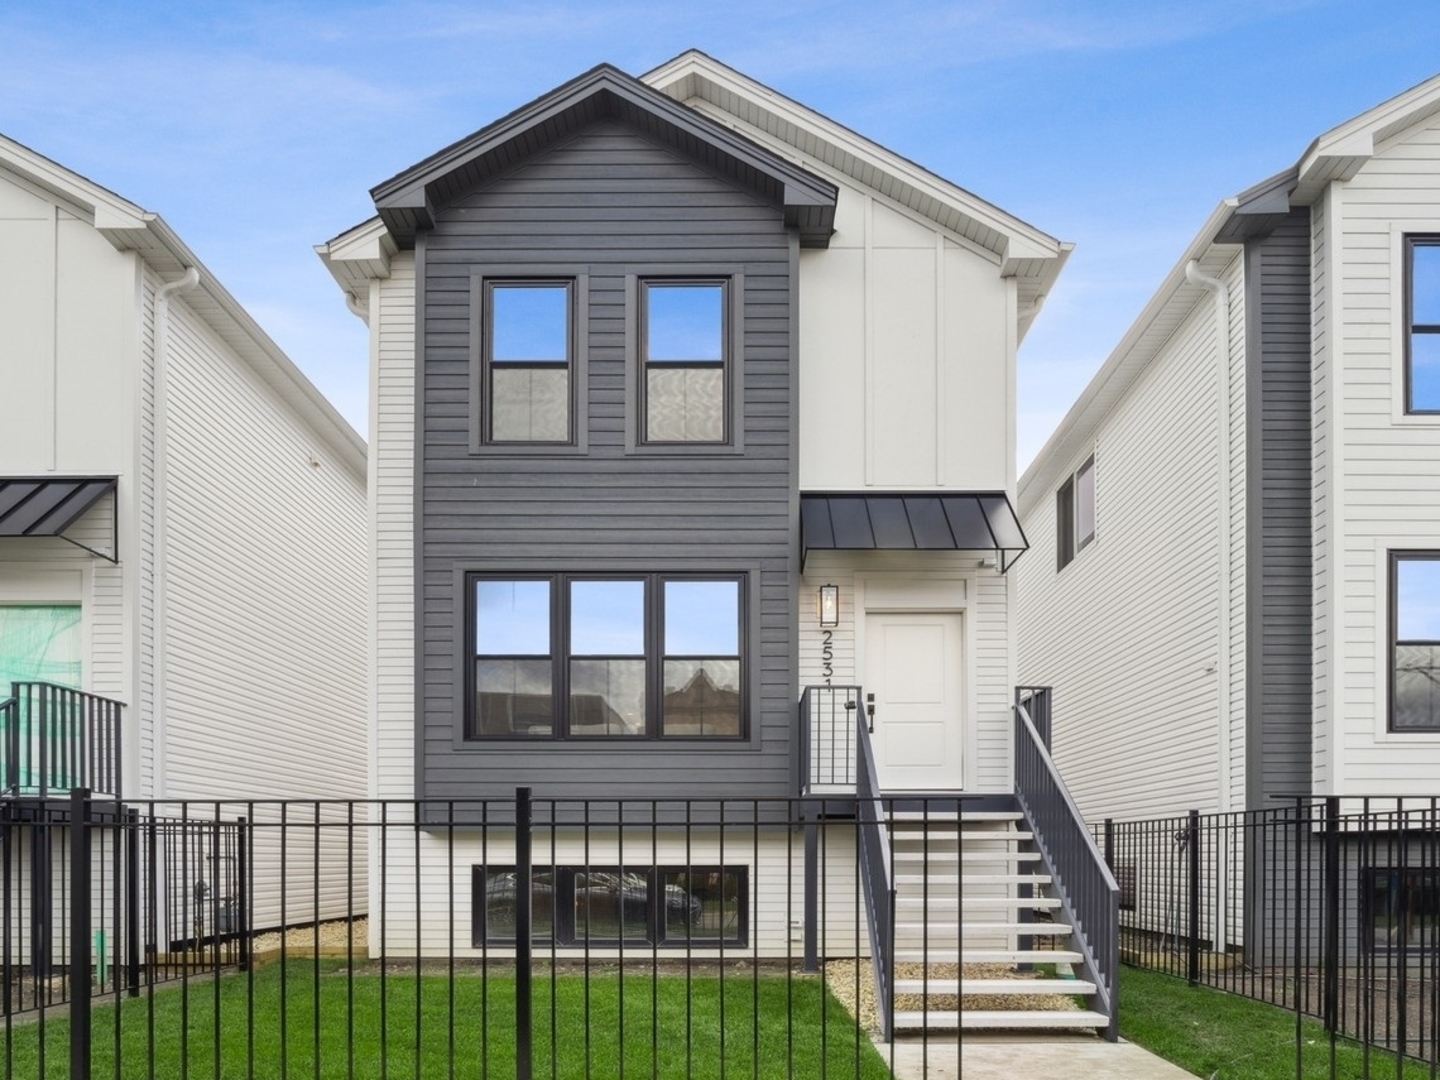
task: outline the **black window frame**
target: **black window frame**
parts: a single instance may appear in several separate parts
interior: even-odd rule
[[[1440,734],[1440,706],[1434,711],[1435,721],[1428,725],[1414,725],[1398,726],[1396,722],[1396,677],[1398,665],[1397,651],[1402,645],[1440,647],[1440,640],[1401,640],[1399,636],[1400,607],[1399,586],[1399,569],[1402,562],[1434,562],[1440,565],[1440,550],[1412,549],[1390,551],[1388,561],[1388,632],[1387,653],[1387,730],[1393,734]]]
[[[470,571],[463,575],[465,626],[463,744],[513,742],[531,745],[556,742],[616,745],[695,742],[739,744],[751,741],[750,677],[752,668],[748,629],[750,574],[745,571],[697,572],[658,571],[574,572],[518,572]],[[480,731],[477,704],[476,665],[478,658],[476,595],[478,583],[485,581],[547,581],[550,585],[550,644],[552,723],[549,734],[523,735],[512,732],[486,734]],[[645,726],[642,734],[574,734],[570,724],[571,660],[608,659],[596,654],[571,654],[571,583],[586,581],[643,581],[644,589]],[[698,659],[734,659],[738,665],[738,732],[734,734],[664,734],[664,673],[666,660],[693,660]],[[664,612],[666,582],[723,582],[736,584],[737,655],[729,657],[666,653]],[[485,654],[488,659],[509,659],[505,654]]]
[[[1096,460],[1093,452],[1081,465],[1062,482],[1056,493],[1057,572],[1064,569],[1079,553],[1095,541],[1098,532],[1097,517],[1098,492],[1094,483]],[[1088,472],[1091,477],[1090,531],[1082,537],[1079,533],[1081,517],[1080,512],[1081,477]]]
[[[720,950],[749,947],[749,864],[716,862],[699,864],[619,864],[615,863],[532,865],[532,876],[549,876],[551,888],[550,934],[532,932],[531,944],[559,948],[580,948]],[[583,926],[577,915],[576,881],[582,876],[630,873],[645,877],[644,916],[645,936],[601,936],[582,932]],[[668,917],[669,895],[665,887],[665,877],[674,874],[717,876],[721,890],[721,936],[698,939],[693,932],[675,933]],[[486,888],[489,875],[518,874],[515,862],[472,865],[472,945],[477,948],[514,946],[517,942],[514,932],[490,934]],[[732,933],[725,934],[724,916],[726,900],[734,902],[735,922]],[[726,897],[724,878],[733,875],[736,881],[734,897]],[[686,890],[686,910],[688,915],[693,892]],[[626,902],[622,888],[621,910],[623,919]],[[532,927],[534,907],[532,893]]]
[[[1430,408],[1417,408],[1414,404],[1414,382],[1412,372],[1413,341],[1416,334],[1431,335],[1440,335],[1440,323],[1424,324],[1415,322],[1414,307],[1414,262],[1416,247],[1427,247],[1440,248],[1440,234],[1421,233],[1405,235],[1404,240],[1404,362],[1404,413],[1408,415],[1435,416],[1440,414],[1440,404]]]
[[[731,362],[733,330],[731,325],[732,283],[728,276],[700,274],[683,276],[642,275],[637,278],[636,316],[638,329],[637,344],[639,369],[637,419],[640,444],[647,447],[718,447],[730,445],[733,441],[732,388],[730,384],[733,370]],[[649,355],[650,322],[649,315],[649,297],[652,286],[663,288],[694,286],[718,287],[720,291],[720,357],[718,361],[695,359],[668,359],[652,360]],[[721,438],[708,440],[690,439],[666,440],[651,438],[649,431],[649,404],[648,397],[649,375],[652,370],[685,370],[690,369],[719,369],[722,397],[720,408]]]
[[[1408,932],[1409,920],[1424,915],[1427,908],[1436,915],[1440,915],[1440,868],[1424,864],[1419,865],[1373,865],[1360,868],[1358,890],[1361,900],[1361,943],[1365,951],[1383,953],[1416,953],[1430,949],[1425,932]],[[1418,887],[1412,890],[1406,882],[1401,883],[1399,908],[1395,913],[1402,916],[1400,938],[1388,934],[1383,941],[1376,932],[1377,908],[1377,884],[1382,875],[1391,883],[1396,876],[1413,875],[1421,877]],[[1417,913],[1411,909],[1411,899],[1418,895],[1421,911]],[[1413,841],[1422,844],[1433,843],[1430,838],[1415,835]],[[1407,833],[1399,833],[1401,844],[1412,842]]]
[[[469,360],[469,453],[473,456],[546,456],[584,454],[588,449],[589,273],[576,267],[539,265],[497,266],[476,267],[470,278]],[[567,288],[568,406],[568,435],[564,441],[516,440],[495,441],[492,437],[491,391],[493,368],[491,354],[493,321],[492,296],[495,285],[562,285]],[[525,362],[506,362],[507,367],[523,366]]]

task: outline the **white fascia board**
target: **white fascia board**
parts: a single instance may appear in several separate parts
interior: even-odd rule
[[[324,243],[314,246],[315,252],[345,294],[361,305],[368,304],[370,280],[389,278],[391,260],[400,249],[380,217],[376,216]]]
[[[1318,187],[1331,180],[1349,180],[1373,156],[1378,145],[1440,112],[1440,75],[1436,75],[1318,136],[1300,157],[1299,170],[1302,190],[1313,196],[1309,188]]]
[[[142,208],[17,142],[0,135],[0,165],[78,210],[80,216],[108,235],[113,230],[142,230],[146,228],[148,215]]]
[[[1134,322],[1051,435],[1018,483],[1018,511],[1023,522],[1040,499],[1047,496],[1080,448],[1093,441],[1101,423],[1170,338],[1150,332],[1161,317],[1186,312],[1207,295],[1204,290],[1186,281],[1185,267],[1192,260],[1198,260],[1206,271],[1218,270],[1232,258],[1236,244],[1219,244],[1214,240],[1237,206],[1237,200],[1229,197],[1216,207]]]
[[[664,92],[697,96],[726,111],[725,95],[733,94],[778,119],[804,130],[840,152],[842,159],[868,166],[971,219],[1006,238],[998,254],[1009,261],[1039,258],[1061,260],[1063,243],[988,202],[874,142],[694,49],[641,76],[642,81]],[[859,169],[846,170],[854,179],[861,179]]]

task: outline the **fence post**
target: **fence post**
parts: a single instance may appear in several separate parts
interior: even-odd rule
[[[1104,822],[1103,843],[1103,856],[1106,864],[1113,873],[1115,868],[1114,857],[1114,847],[1115,831],[1113,818],[1106,818]]]
[[[1198,810],[1190,810],[1187,835],[1188,843],[1188,980],[1191,986],[1198,985],[1200,980],[1200,818]]]
[[[91,912],[90,791],[85,788],[73,788],[70,793],[70,910],[71,930],[69,948],[70,985],[69,1026],[70,1076],[85,1077],[91,1073],[90,1021],[91,1017]]]
[[[234,930],[239,935],[238,961],[237,968],[241,972],[249,970],[251,963],[252,940],[248,921],[249,913],[247,901],[248,891],[248,848],[250,840],[250,833],[247,816],[239,816],[237,820],[236,859],[236,885],[233,903]]]
[[[516,1015],[516,1080],[532,1080],[532,912],[533,892],[531,787],[519,787],[516,791],[516,902],[515,922],[516,928],[515,987]]]
[[[1325,863],[1324,876],[1325,928],[1323,952],[1324,1004],[1324,1022],[1326,1031],[1333,1034],[1338,1030],[1340,885],[1341,876],[1340,869],[1339,797],[1327,796],[1325,804]]]
[[[819,900],[819,828],[817,819],[819,814],[816,804],[806,803],[801,805],[804,818],[804,869],[803,898],[804,918],[803,941],[803,971],[808,972],[819,972],[818,947]]]
[[[125,889],[125,935],[126,981],[128,997],[138,997],[140,992],[140,913],[139,814],[137,809],[131,808],[124,812],[124,833],[125,849],[124,860],[126,868]]]

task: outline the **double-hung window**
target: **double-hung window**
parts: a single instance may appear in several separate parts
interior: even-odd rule
[[[1075,473],[1067,478],[1057,491],[1057,570],[1065,567],[1081,549],[1094,540],[1096,531],[1095,498],[1095,461],[1093,455]]]
[[[607,576],[572,574],[496,576],[473,574],[468,580],[471,657],[471,689],[466,731],[467,738],[663,739],[668,738],[742,738],[747,734],[743,665],[744,575],[695,576],[657,573]]]
[[[483,282],[481,346],[481,443],[493,445],[569,444],[574,441],[575,364],[577,348],[575,281],[570,279],[487,279]]]
[[[1390,731],[1440,731],[1440,551],[1422,552],[1392,552],[1390,558]]]
[[[642,442],[648,444],[723,444],[730,441],[729,370],[731,347],[728,325],[729,283],[721,279],[666,279],[642,279],[639,284],[639,304]]]
[[[1406,294],[1405,413],[1440,414],[1440,235],[1408,236],[1405,241],[1405,264]]]

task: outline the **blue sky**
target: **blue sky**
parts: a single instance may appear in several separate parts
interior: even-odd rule
[[[966,187],[1078,248],[1021,351],[1019,460],[1025,466],[1217,201],[1289,165],[1318,133],[1440,71],[1440,18],[1433,3],[1300,0],[850,2],[602,3],[289,2],[285,3],[37,3],[0,0],[0,131],[165,217],[364,435],[367,426],[365,337],[311,248],[371,215],[369,187],[602,60],[639,74],[695,46]]]

